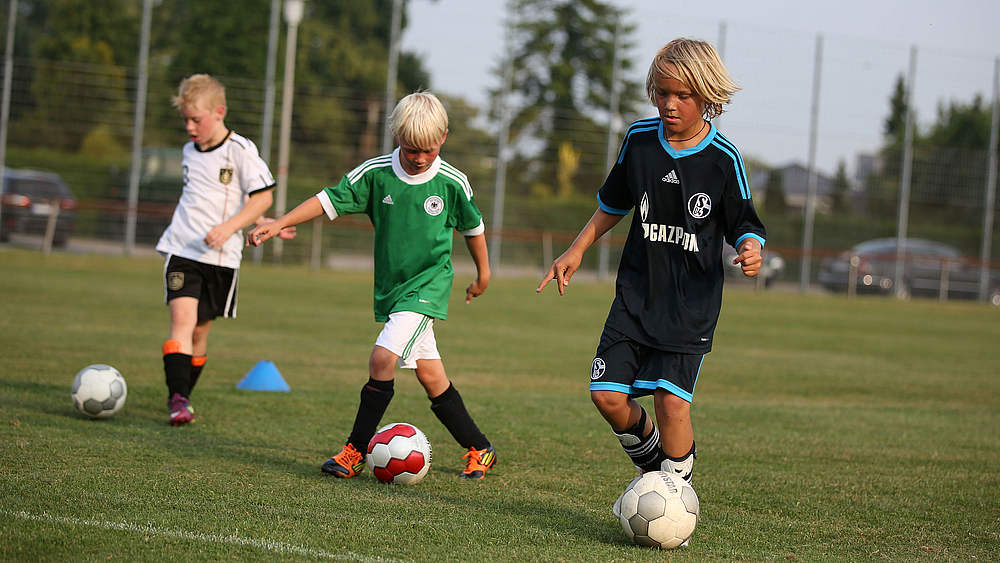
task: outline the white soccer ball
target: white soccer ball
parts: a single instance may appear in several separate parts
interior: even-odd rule
[[[367,461],[377,479],[382,482],[410,485],[420,482],[430,470],[432,454],[431,447],[425,435],[414,426],[406,423],[391,423],[379,429],[368,444],[367,451]]]
[[[671,549],[681,545],[691,537],[696,527],[699,517],[699,501],[693,487],[678,475],[660,471],[652,471],[644,474],[628,486],[615,505],[625,534],[636,544],[665,549]]]
[[[127,395],[127,385],[122,375],[113,367],[102,364],[95,364],[86,367],[78,372],[73,380],[71,395],[75,407],[82,413],[91,418],[109,418],[117,412],[124,406]]]

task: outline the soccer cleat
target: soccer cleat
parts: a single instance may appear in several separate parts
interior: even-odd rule
[[[366,464],[364,457],[352,444],[348,442],[339,453],[328,459],[322,464],[321,469],[324,472],[339,478],[351,478],[363,471]]]
[[[173,426],[180,426],[194,421],[194,410],[187,398],[182,396],[178,393],[174,393],[168,402],[168,407],[170,412],[169,419],[169,424]]]
[[[469,450],[462,458],[467,460],[465,469],[458,477],[467,479],[482,480],[488,470],[492,468],[496,461],[496,456],[494,448],[491,444],[486,449],[477,450],[471,446]]]

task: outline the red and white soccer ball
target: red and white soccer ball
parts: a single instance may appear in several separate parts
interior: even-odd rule
[[[370,441],[367,448],[367,461],[377,479],[382,482],[410,485],[420,482],[427,474],[431,465],[432,452],[430,444],[425,435],[414,426],[406,423],[391,423],[380,428]]]

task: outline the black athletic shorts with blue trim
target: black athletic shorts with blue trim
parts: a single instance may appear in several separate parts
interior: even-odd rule
[[[238,270],[222,266],[211,265],[170,254],[165,260],[164,279],[165,303],[177,297],[192,297],[198,299],[198,322],[213,320],[218,317],[236,318],[238,290]]]
[[[663,389],[690,403],[703,359],[704,354],[686,354],[663,351],[638,343],[612,328],[605,326],[592,365],[590,391],[615,391],[634,397],[650,395],[657,389]]]

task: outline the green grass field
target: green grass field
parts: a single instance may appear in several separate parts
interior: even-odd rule
[[[692,412],[699,449],[695,483],[703,517],[689,547],[665,553],[629,545],[609,507],[635,472],[589,399],[587,381],[593,352],[614,290],[610,283],[573,283],[566,297],[534,294],[536,279],[496,278],[485,295],[468,307],[460,300],[467,276],[457,276],[450,319],[435,328],[448,372],[498,452],[499,463],[482,483],[458,480],[463,453],[432,414],[420,387],[408,372],[397,372],[396,395],[383,422],[408,421],[423,429],[434,447],[434,464],[426,480],[414,487],[379,485],[369,473],[345,482],[320,474],[319,464],[340,447],[350,429],[378,325],[372,320],[370,272],[311,272],[301,267],[247,266],[242,270],[239,319],[216,322],[211,339],[207,369],[192,399],[200,419],[185,428],[167,426],[160,348],[168,326],[158,259],[39,254],[0,248],[0,560],[263,560],[336,559],[363,561],[608,561],[797,560],[826,561],[1000,560],[1000,311],[978,304],[892,301],[728,289],[714,349],[703,365]],[[93,422],[76,413],[68,396],[74,373],[92,362],[117,366],[129,383],[128,405],[111,420]],[[244,392],[233,387],[259,360],[273,360],[292,389],[291,393]]]

